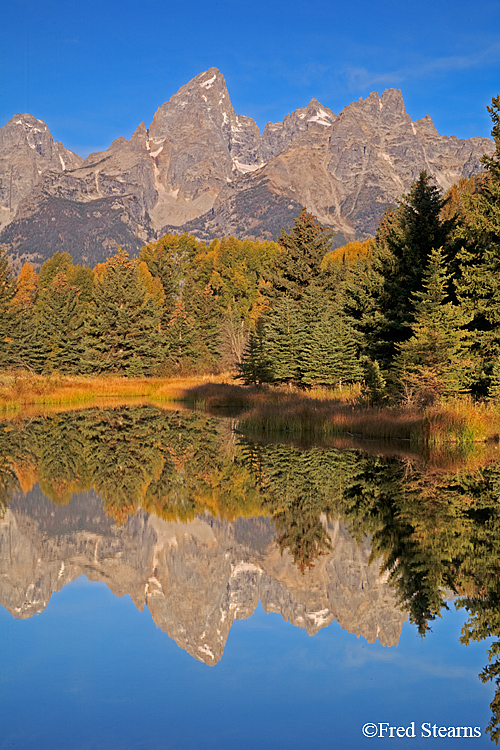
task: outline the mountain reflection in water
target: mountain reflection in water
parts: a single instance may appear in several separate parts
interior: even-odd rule
[[[462,634],[462,642],[500,637],[500,464],[490,461],[434,463],[416,457],[390,458],[356,451],[314,446],[304,449],[293,445],[253,443],[235,435],[231,421],[191,412],[169,412],[151,406],[82,411],[1,423],[0,438],[0,603],[18,619],[43,611],[52,594],[80,575],[105,582],[116,595],[129,594],[139,610],[146,604],[158,626],[197,659],[213,665],[220,660],[233,620],[250,617],[260,600],[266,612],[276,612],[312,635],[335,620],[346,630],[385,645],[396,644],[407,616],[423,636],[454,595],[456,606],[469,613]],[[498,685],[500,642],[494,641],[488,648],[489,663],[480,678]],[[491,733],[493,739],[499,737],[500,693],[498,689],[492,704]]]

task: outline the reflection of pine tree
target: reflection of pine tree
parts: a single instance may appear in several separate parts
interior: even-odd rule
[[[44,494],[56,504],[67,504],[75,492],[90,489],[86,465],[85,450],[86,446],[85,435],[85,420],[79,412],[67,414],[58,415],[39,424],[37,428],[38,481]]]
[[[243,460],[256,478],[265,511],[271,515],[278,535],[278,543],[282,552],[287,549],[302,572],[314,566],[315,559],[331,550],[331,541],[325,522],[335,511],[350,468],[351,456],[334,450],[326,451],[314,448],[302,451],[295,447],[283,445],[256,445],[243,441]]]
[[[31,468],[37,464],[36,436],[26,429],[26,425],[20,420],[10,421],[0,422],[0,518],[2,517],[14,495],[20,488],[18,474],[26,465]]]
[[[121,518],[121,514],[136,510],[141,504],[151,480],[160,476],[163,466],[163,455],[157,440],[155,430],[155,420],[156,410],[151,407],[110,410],[103,413],[100,419],[92,421],[87,430],[87,456],[91,457],[91,483],[94,488],[103,498],[106,509],[116,518]]]
[[[359,541],[367,535],[372,535],[372,559],[381,558],[384,571],[388,572],[399,603],[408,611],[411,622],[415,624],[422,635],[429,629],[428,622],[436,618],[445,605],[443,588],[446,584],[451,589],[453,585],[448,565],[448,550],[441,548],[433,533],[422,534],[419,528],[420,515],[425,518],[429,516],[426,502],[420,502],[421,494],[418,489],[408,486],[403,465],[399,462],[359,456],[356,475],[344,491],[341,512],[348,524],[349,529]]]
[[[487,731],[498,745],[500,738],[500,511],[498,501],[500,494],[500,466],[497,462],[486,469],[471,476],[466,475],[460,478],[461,491],[464,496],[462,502],[467,523],[463,530],[464,541],[461,547],[462,553],[460,563],[456,565],[460,588],[467,593],[456,602],[456,607],[465,609],[469,617],[463,628],[461,640],[465,644],[493,639],[487,650],[489,664],[483,669],[479,676],[482,682],[493,682],[497,688],[491,705],[492,715]]]

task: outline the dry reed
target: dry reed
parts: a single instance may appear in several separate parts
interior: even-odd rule
[[[133,400],[142,403],[183,401],[195,387],[215,379],[215,376],[175,378],[141,378],[66,376],[55,374],[46,376],[14,373],[1,373],[0,378],[0,413],[19,412],[29,406],[52,407],[72,407],[80,405],[90,406],[113,402],[116,405],[122,402]],[[220,375],[216,377],[219,383],[229,377]]]
[[[73,408],[83,406],[118,404],[127,402],[157,404],[172,402],[185,402],[194,406],[211,409],[236,409],[241,413],[240,430],[255,435],[293,435],[299,438],[323,438],[346,436],[366,440],[403,440],[420,447],[428,446],[433,448],[452,443],[465,446],[477,442],[498,441],[500,433],[500,407],[495,404],[478,404],[464,398],[442,404],[427,410],[365,407],[357,403],[358,392],[354,390],[332,391],[322,389],[307,391],[285,387],[259,388],[231,384],[231,375],[175,378],[144,378],[64,376],[60,375],[41,376],[2,372],[0,376],[0,413],[18,413],[29,407]]]

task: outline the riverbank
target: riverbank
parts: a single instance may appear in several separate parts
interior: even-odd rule
[[[238,406],[244,410],[239,422],[239,429],[246,434],[273,436],[289,434],[304,438],[321,438],[346,435],[367,440],[396,440],[407,441],[416,446],[437,447],[448,443],[465,444],[480,442],[498,442],[500,433],[500,406],[492,403],[475,403],[466,398],[458,399],[425,410],[365,406],[360,404],[357,393],[325,391],[290,391],[286,389],[274,389],[260,390],[222,384],[205,384],[194,389],[189,395],[207,408],[221,408],[229,406]]]
[[[121,405],[130,402],[157,404],[185,403],[194,407],[212,410],[222,413],[235,409],[239,414],[239,430],[251,436],[269,436],[292,435],[298,438],[322,438],[345,436],[367,440],[395,440],[406,441],[416,446],[436,447],[449,443],[465,445],[480,442],[498,442],[500,434],[500,406],[492,403],[474,403],[466,397],[423,410],[398,408],[369,407],[359,403],[359,392],[346,389],[335,391],[320,389],[307,391],[277,387],[259,388],[234,384],[231,374],[177,378],[140,378],[64,376],[60,375],[41,376],[3,373],[0,377],[0,414],[16,414],[31,408],[57,407],[62,409],[88,406]]]
[[[54,374],[46,376],[22,373],[5,373],[0,373],[0,414],[10,414],[22,412],[28,407],[53,407],[70,408],[84,406],[117,405],[132,401],[142,403],[165,403],[185,401],[192,390],[216,380],[218,385],[222,385],[230,376],[216,376],[172,378],[145,378],[69,376]]]

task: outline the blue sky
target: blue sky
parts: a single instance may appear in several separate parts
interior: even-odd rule
[[[410,5],[394,0],[309,1],[259,0],[248,2],[225,0],[178,2],[151,0],[146,4],[124,0],[43,0],[4,0],[0,33],[0,126],[18,112],[27,112],[46,121],[54,137],[81,155],[106,148],[120,134],[128,138],[143,119],[149,125],[156,109],[192,77],[214,65],[224,74],[235,111],[255,118],[261,130],[268,121],[281,121],[286,114],[316,98],[336,112],[354,100],[391,87],[401,88],[407,110],[414,121],[430,113],[440,133],[462,137],[490,134],[491,121],[485,108],[500,91],[500,3],[496,0],[467,1],[424,0]]]

